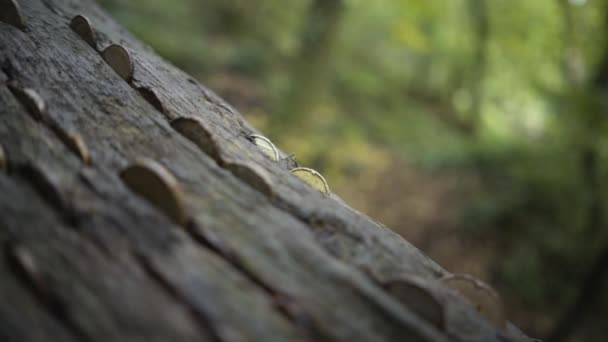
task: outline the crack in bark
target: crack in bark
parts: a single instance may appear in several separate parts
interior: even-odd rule
[[[74,321],[71,317],[68,310],[61,300],[51,289],[46,282],[45,275],[36,268],[35,261],[31,255],[24,247],[13,241],[8,243],[4,249],[5,253],[5,257],[11,270],[24,286],[32,295],[42,308],[53,317],[79,340],[85,342],[93,341]]]
[[[302,308],[294,299],[271,286],[262,280],[243,265],[236,253],[223,243],[220,239],[209,232],[197,226],[192,220],[186,227],[187,234],[199,245],[215,254],[225,261],[236,271],[243,276],[255,286],[259,288],[273,301],[278,313],[294,325],[299,332],[315,341],[324,341],[329,340],[317,327],[312,316],[305,312]],[[31,164],[26,164],[18,167],[18,171],[46,203],[52,207],[69,226],[78,228],[85,219],[78,210],[65,199],[57,185],[45,175],[43,171]],[[140,253],[131,252],[135,259],[150,278],[155,280],[175,301],[187,309],[213,337],[218,342],[228,342],[229,340],[220,336],[208,319],[200,310],[195,307],[150,264],[147,257]],[[103,243],[87,236],[87,240],[91,241],[104,255],[108,256],[112,253],[105,248]],[[61,312],[65,319],[69,319],[66,312]],[[134,247],[130,243],[130,248]]]
[[[263,280],[253,272],[244,266],[237,254],[224,244],[218,238],[197,226],[195,222],[191,222],[187,230],[191,238],[223,259],[255,285],[264,291],[269,297],[273,299],[274,305],[278,312],[290,322],[305,336],[314,341],[329,341],[330,339],[319,329],[312,316],[306,312],[292,297],[275,288]]]
[[[30,163],[16,166],[16,173],[24,178],[25,180],[40,197],[47,204],[56,211],[65,222],[72,226],[78,226],[79,222],[79,218],[73,207],[72,209],[66,200],[65,200],[57,186],[40,168]]]
[[[18,71],[17,70],[12,64],[10,60],[10,59],[5,57],[0,64],[0,69],[5,76],[6,80],[5,79],[4,83],[7,83],[15,79],[15,75],[16,75]]]
[[[90,164],[91,162],[89,151],[83,139],[78,133],[68,131],[49,115],[44,99],[33,89],[23,87],[18,81],[18,72],[9,59],[5,59],[0,66],[0,68],[7,79],[5,83],[12,94],[34,121],[41,123],[57,137],[61,141],[63,145],[81,160],[84,164]]]
[[[61,192],[58,186],[39,168],[32,164],[28,163],[26,164],[17,166],[15,173],[23,179],[45,203],[57,213],[59,218],[69,227],[74,231],[81,233],[80,229],[88,216],[85,215],[70,203]],[[104,244],[93,236],[87,236],[87,238],[104,256],[109,257],[112,255],[112,251],[107,248]]]
[[[45,275],[38,270],[30,253],[18,244],[13,243],[4,249],[11,268],[48,312],[50,313],[66,326],[81,341],[92,341],[70,316],[69,311],[62,302],[60,298],[52,292],[52,287],[48,285]],[[18,168],[19,173],[42,199],[48,205],[57,212],[69,227],[74,227],[78,234],[92,243],[108,259],[112,258],[112,253],[103,242],[97,240],[94,236],[83,234],[77,228],[87,219],[76,208],[67,202],[56,185],[38,168],[29,163]],[[194,317],[213,338],[217,342],[230,342],[219,338],[210,323],[196,309],[180,296],[177,292],[153,267],[142,254],[131,251],[131,255],[147,276],[156,281],[165,292],[177,303],[191,313]],[[133,250],[133,244],[129,240],[129,249]]]
[[[230,342],[230,340],[221,336],[221,335],[215,328],[210,318],[200,309],[190,303],[187,297],[185,296],[162,275],[149,260],[146,256],[138,252],[132,251],[131,254],[143,270],[147,276],[157,283],[171,298],[185,309],[209,334],[212,339],[216,342]]]

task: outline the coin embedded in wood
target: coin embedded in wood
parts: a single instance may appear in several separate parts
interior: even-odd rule
[[[20,245],[13,245],[9,250],[9,255],[18,265],[23,271],[29,275],[38,274],[38,268],[36,263],[33,257],[29,251]]]
[[[114,44],[106,48],[102,53],[102,57],[111,68],[122,78],[129,83],[133,78],[134,70],[134,66],[131,57],[130,53],[123,47],[119,45]]]
[[[96,43],[95,34],[93,29],[88,18],[84,16],[80,15],[76,15],[71,21],[69,27],[76,33],[86,42],[92,47],[96,50]]]
[[[67,132],[63,138],[65,144],[86,164],[90,164],[90,154],[88,149],[81,135],[77,133],[73,132]]]
[[[21,10],[16,0],[0,0],[0,21],[1,21],[14,26],[20,29],[24,29],[25,25],[24,20],[21,14]]]
[[[177,180],[164,166],[153,160],[145,158],[137,161],[133,164],[122,171],[120,175],[124,183],[134,192],[146,199],[178,224],[183,225],[187,224],[188,218],[184,204],[183,193],[181,188]]]
[[[15,268],[31,282],[31,285],[35,286],[37,290],[45,291],[46,289],[44,277],[34,257],[26,247],[17,243],[9,246],[8,251],[8,258]]]
[[[17,99],[25,108],[34,119],[38,121],[42,120],[44,115],[46,112],[46,105],[44,101],[40,95],[34,90],[30,88],[22,88],[18,86],[13,83],[8,84],[10,90]]]
[[[328,184],[324,177],[317,171],[309,168],[303,167],[299,167],[291,170],[292,175],[293,174],[314,188],[320,191],[325,194],[330,194],[330,192]]]
[[[266,171],[256,164],[231,162],[225,164],[225,168],[232,172],[237,177],[255,189],[269,196],[273,196],[272,183],[269,176]]]
[[[164,114],[166,114],[165,108],[154,90],[148,87],[138,87],[137,89],[140,94],[143,98],[160,112]]]
[[[273,143],[269,139],[265,137],[260,135],[253,134],[249,135],[249,139],[266,155],[273,161],[279,161],[279,154],[277,149]]]
[[[67,131],[55,122],[50,123],[51,128],[56,135],[64,144],[67,147],[73,152],[86,164],[90,164],[90,156],[88,148],[80,134],[76,132],[71,132]]]
[[[217,143],[208,129],[200,118],[192,117],[181,117],[173,120],[170,123],[173,128],[194,143],[204,152],[217,162],[218,164],[222,164],[221,153]]]
[[[478,279],[472,276],[464,274],[452,274],[439,279],[443,284],[455,290],[468,302],[472,305],[480,315],[500,328],[504,328],[506,324],[506,319],[503,306],[499,296],[490,286]]]
[[[0,171],[5,171],[7,168],[8,163],[4,149],[2,145],[0,145]]]
[[[446,320],[444,307],[427,286],[425,286],[425,280],[420,278],[410,276],[406,277],[404,276],[382,282],[385,289],[407,307],[432,324],[439,329],[445,329],[445,324]]]

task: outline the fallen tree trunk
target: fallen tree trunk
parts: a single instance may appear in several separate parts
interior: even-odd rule
[[[4,254],[0,267],[0,340],[5,341],[214,341],[274,340],[355,341],[515,341],[528,339],[512,325],[486,321],[460,294],[439,280],[450,274],[389,229],[348,207],[333,195],[326,196],[290,174],[288,165],[268,159],[248,138],[255,131],[234,109],[187,75],[165,61],[125,31],[91,0],[20,0],[1,0],[0,29],[0,164],[5,170],[0,175],[0,245]]]

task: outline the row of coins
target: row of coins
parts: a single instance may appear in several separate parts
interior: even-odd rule
[[[314,188],[327,195],[331,193],[327,182],[323,176],[320,173],[313,169],[305,167],[298,167],[296,163],[294,168],[290,168],[290,172],[297,177]],[[263,136],[255,134],[249,135],[249,140],[257,146],[267,157],[276,162],[283,160],[280,158],[279,152],[275,145],[267,138]],[[283,159],[291,159],[293,156],[289,156]]]
[[[133,77],[133,73],[134,69],[129,52],[120,45],[111,45],[101,52],[103,58],[125,81],[130,82]],[[318,172],[310,168],[294,166],[296,167],[290,168],[290,172],[297,177],[314,188],[327,195],[331,193],[327,182],[323,176]],[[79,36],[97,50],[95,35],[89,21],[86,17],[78,15],[72,19],[70,26]],[[272,142],[264,136],[254,134],[249,136],[249,140],[255,144],[262,152],[272,160],[278,162],[281,160],[278,150]],[[154,103],[159,102],[156,98],[155,101],[148,101]],[[290,156],[284,159],[291,159]],[[160,111],[159,106],[156,106]]]
[[[119,45],[113,44],[104,49],[101,54],[103,58],[125,81],[129,82],[133,79],[134,67],[131,56],[125,48]],[[290,169],[291,173],[314,188],[327,195],[331,194],[330,193],[329,187],[324,177],[318,172],[310,168],[296,166]],[[10,24],[20,29],[25,29],[25,22],[18,4],[15,0],[0,0],[0,21]],[[75,32],[94,49],[98,50],[97,42],[94,30],[88,19],[81,15],[77,15],[70,21],[70,27]],[[278,162],[280,161],[279,152],[273,143],[267,138],[263,136],[254,134],[249,137],[252,142],[257,146],[272,160]],[[27,94],[28,98],[32,98],[31,94]]]

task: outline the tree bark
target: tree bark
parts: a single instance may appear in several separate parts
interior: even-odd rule
[[[511,341],[528,339],[510,323],[505,330],[492,326],[454,292],[441,285],[437,278],[450,274],[395,233],[344,204],[334,195],[326,196],[293,177],[284,166],[265,157],[247,137],[256,132],[240,115],[212,92],[158,56],[123,29],[91,0],[20,0],[23,29],[0,21],[0,142],[7,167],[0,175],[0,340],[5,341],[271,341],[279,340],[350,341]],[[428,285],[427,292],[439,299],[446,323],[439,327],[426,320],[406,298],[400,299],[383,286],[385,280],[412,274]],[[160,200],[140,195],[121,179],[121,172],[141,158],[157,161],[176,178],[178,182],[161,191]],[[128,51],[133,63],[133,77],[119,76],[101,56],[110,44],[120,44]],[[81,38],[69,25],[75,15],[87,16],[94,31],[94,45]],[[158,201],[176,203],[188,215],[185,222],[166,215]]]

